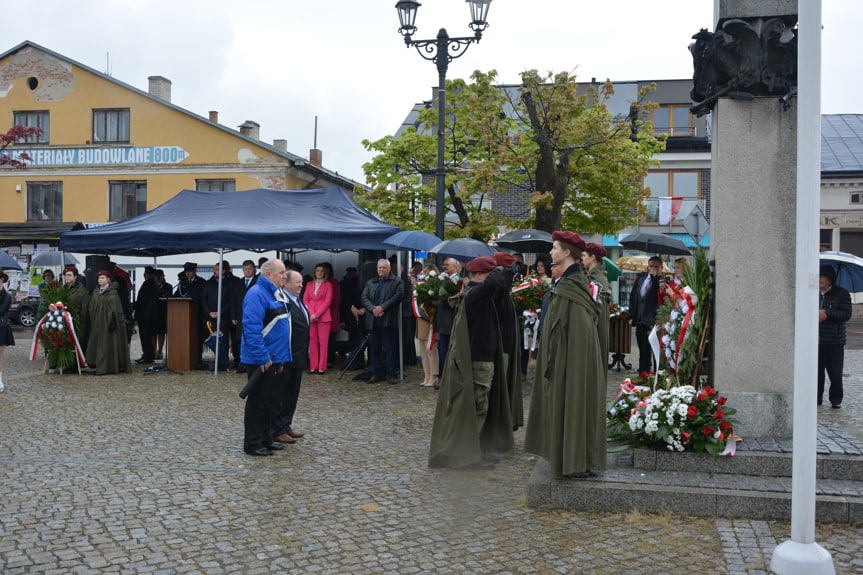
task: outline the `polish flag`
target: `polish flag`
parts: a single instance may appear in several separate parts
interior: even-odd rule
[[[659,205],[659,225],[669,225],[678,215],[683,199],[683,197],[658,197]]]

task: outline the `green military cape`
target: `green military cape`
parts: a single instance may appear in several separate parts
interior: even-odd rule
[[[98,375],[114,373],[131,372],[131,364],[124,312],[115,286],[111,284],[100,294],[98,288],[93,291],[89,304],[90,328],[90,336],[87,347],[86,361],[88,366],[95,367]],[[110,328],[112,316],[115,322],[115,330],[111,333]]]
[[[538,353],[535,380],[525,433],[525,451],[539,455],[550,462],[553,475],[559,476],[606,468],[606,430],[605,405],[607,364],[602,360],[596,323],[598,306],[589,295],[587,277],[580,274],[563,277],[554,288],[543,325],[542,340]]]
[[[611,288],[608,280],[604,262],[600,264],[587,272],[588,279],[599,286],[599,293],[596,305],[598,305],[598,313],[597,328],[601,352],[601,356],[606,363],[608,363],[609,331],[609,314],[612,301]],[[605,372],[607,380],[607,368]]]
[[[64,286],[67,293],[70,305],[74,307],[78,315],[77,322],[75,326],[76,333],[82,346],[86,347],[86,336],[87,332],[89,311],[88,312],[90,295],[86,288],[80,283],[76,281],[71,287],[67,284]]]
[[[507,297],[509,305],[513,306],[514,327],[516,338],[516,342],[515,349],[510,359],[506,375],[506,382],[509,395],[509,402],[511,410],[512,430],[516,430],[524,425],[524,419],[523,392],[521,376],[521,357],[523,341],[523,330],[519,321],[518,313],[511,299],[508,295]],[[501,313],[501,320],[505,316]]]
[[[495,372],[489,394],[488,414],[482,429],[478,434],[467,316],[463,301],[466,294],[462,293],[449,299],[449,303],[457,310],[454,320],[449,349],[440,383],[432,431],[428,466],[433,468],[442,467],[459,468],[479,462],[484,451],[509,451],[514,443],[509,397],[500,346],[495,361]]]

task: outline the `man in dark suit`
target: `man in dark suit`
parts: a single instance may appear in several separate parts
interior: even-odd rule
[[[258,276],[254,262],[251,260],[245,260],[242,265],[243,273],[244,293],[257,282]]]
[[[148,364],[153,362],[155,358],[155,343],[156,325],[158,318],[158,287],[154,279],[155,269],[148,265],[144,271],[144,280],[140,288],[134,305],[135,319],[137,323],[142,350],[142,356],[135,361],[139,364]]]
[[[647,273],[642,273],[637,277],[630,295],[629,308],[630,319],[628,323],[636,328],[636,338],[639,350],[639,373],[653,372],[653,357],[648,338],[650,332],[655,324],[659,301],[658,294],[665,289],[662,273],[662,259],[657,256],[652,256],[649,260]]]
[[[183,266],[183,271],[181,275],[178,275],[178,283],[174,295],[176,297],[194,299],[198,304],[195,308],[197,313],[198,335],[199,342],[196,350],[192,350],[192,359],[198,369],[203,367],[201,363],[201,348],[208,335],[206,327],[206,319],[202,305],[204,294],[205,280],[197,275],[197,264],[193,262],[186,262]]]
[[[303,432],[292,429],[293,417],[296,410],[303,372],[309,366],[309,319],[308,312],[298,297],[303,287],[302,274],[294,270],[288,270],[284,288],[290,300],[291,328],[291,341],[292,361],[284,363],[286,373],[285,382],[280,399],[273,407],[273,421],[272,437],[275,442],[293,444],[298,439],[304,436]]]

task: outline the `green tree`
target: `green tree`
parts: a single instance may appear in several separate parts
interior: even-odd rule
[[[445,129],[446,207],[448,218],[447,237],[469,236],[484,241],[502,225],[510,227],[533,226],[551,231],[563,227],[587,233],[613,233],[630,224],[643,212],[640,183],[655,154],[663,148],[663,141],[650,136],[651,127],[641,119],[650,104],[636,101],[630,118],[613,118],[605,103],[614,92],[611,83],[579,92],[574,76],[563,74],[541,76],[535,71],[523,73],[521,87],[505,89],[496,85],[497,72],[474,72],[468,85],[463,79],[447,82],[447,113]],[[371,191],[356,189],[357,202],[403,228],[434,232],[434,217],[429,208],[435,198],[435,167],[437,162],[436,107],[421,110],[417,123],[420,129],[409,127],[398,139],[388,136],[373,142],[364,139],[363,146],[378,154],[363,166]],[[535,210],[536,220],[513,221],[488,206],[489,196],[495,191],[519,190]]]

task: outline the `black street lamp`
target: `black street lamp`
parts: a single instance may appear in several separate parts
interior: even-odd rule
[[[415,25],[416,13],[420,3],[415,0],[399,0],[396,5],[400,22],[399,32],[404,36],[406,46],[415,48],[424,59],[435,62],[439,75],[438,100],[438,152],[436,174],[436,219],[435,234],[444,241],[445,191],[445,177],[446,171],[444,162],[445,120],[445,82],[449,62],[463,55],[471,43],[479,42],[483,31],[488,27],[487,16],[491,0],[465,0],[470,4],[471,20],[469,27],[475,32],[474,37],[450,38],[444,28],[440,29],[436,39],[428,40],[414,40],[410,37],[418,30]]]

